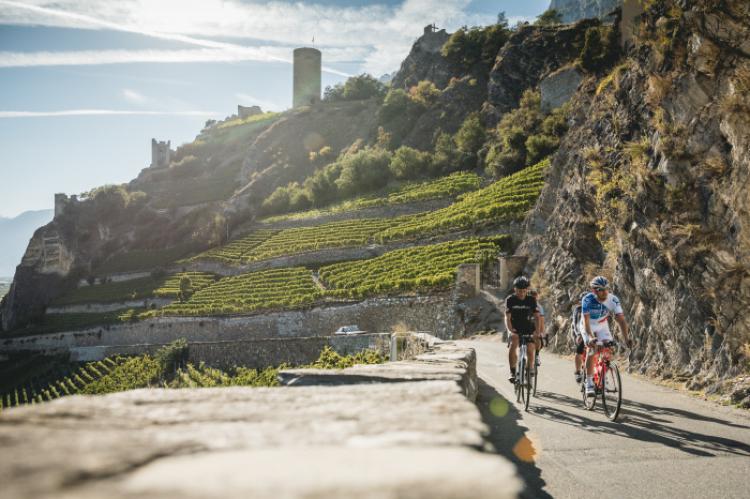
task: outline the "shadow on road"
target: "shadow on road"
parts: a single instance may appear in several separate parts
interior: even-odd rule
[[[692,455],[712,457],[720,453],[731,454],[750,457],[750,445],[733,439],[700,433],[677,427],[671,417],[710,422],[735,428],[743,429],[747,427],[719,419],[707,417],[684,410],[655,406],[623,399],[622,421],[611,422],[600,412],[584,412],[581,400],[557,393],[539,392],[539,397],[554,403],[559,407],[532,405],[530,411],[535,415],[555,422],[579,427],[595,433],[603,433],[634,439],[645,442],[653,442],[677,449]],[[575,413],[566,411],[561,406],[576,408]],[[591,414],[590,418],[582,414]]]
[[[507,400],[490,385],[479,378],[479,393],[477,404],[483,420],[490,430],[488,439],[497,453],[513,462],[525,484],[525,488],[520,497],[527,498],[552,498],[549,494],[543,490],[545,482],[541,477],[541,471],[535,464],[533,460],[536,454],[533,444],[526,434],[527,430],[519,425],[521,415],[514,405]]]

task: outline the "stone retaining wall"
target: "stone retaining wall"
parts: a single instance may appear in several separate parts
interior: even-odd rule
[[[339,335],[280,339],[274,338],[247,340],[202,342],[189,342],[188,360],[195,364],[203,362],[212,367],[226,369],[235,366],[243,366],[256,369],[261,369],[287,363],[294,365],[308,364],[316,361],[324,347],[329,346],[341,355],[352,355],[365,350],[378,350],[384,357],[388,355],[390,334],[386,333],[371,334]],[[113,355],[138,355],[147,353],[152,354],[167,344],[142,344],[111,346],[77,347],[70,350],[71,361],[97,361]]]
[[[131,308],[149,308],[153,306],[160,308],[172,303],[175,300],[167,298],[150,298],[146,299],[125,301],[110,303],[89,303],[72,305],[54,306],[47,307],[44,314],[79,313],[100,313],[126,309]]]
[[[369,333],[416,330],[429,331],[439,338],[452,338],[464,331],[449,293],[439,295],[384,298],[375,298],[356,303],[316,307],[309,310],[290,311],[239,317],[165,317],[114,326],[93,328],[82,331],[4,339],[0,345],[0,350],[39,350],[102,346],[122,346],[142,344],[165,344],[184,337],[190,342],[205,342],[251,340],[270,338],[294,338],[320,336],[328,336],[342,325],[356,324]]]

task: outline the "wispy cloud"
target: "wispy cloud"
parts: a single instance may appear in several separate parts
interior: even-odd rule
[[[425,25],[434,22],[450,31],[464,25],[480,25],[494,22],[493,16],[468,15],[467,10],[470,0],[406,0],[398,6],[372,5],[348,7],[276,1],[266,3],[231,0],[164,0],[149,2],[138,0],[32,0],[28,3],[0,0],[0,23],[119,30],[188,44],[217,52],[192,51],[197,63],[210,55],[215,60],[275,60],[290,62],[291,47],[309,44],[314,35],[318,47],[323,49],[324,61],[362,60],[366,71],[376,74],[395,70]],[[263,40],[271,44],[282,44],[278,52],[266,47],[249,47],[209,39],[229,36],[238,39]],[[162,59],[158,62],[184,61],[189,52],[171,55],[161,50]],[[251,59],[253,51],[262,51],[266,59]],[[329,72],[347,75],[328,68]]]
[[[148,98],[138,92],[134,90],[126,88],[122,90],[122,94],[125,99],[133,103],[142,104],[147,102]]]
[[[73,110],[51,111],[0,111],[0,119],[5,118],[29,118],[52,117],[91,116],[125,115],[142,116],[175,116],[198,117],[219,117],[221,113],[202,111],[159,111],[125,110],[93,109],[75,109]]]

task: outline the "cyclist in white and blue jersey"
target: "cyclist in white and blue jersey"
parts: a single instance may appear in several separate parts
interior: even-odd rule
[[[591,292],[584,296],[582,300],[581,321],[579,328],[585,344],[591,347],[614,339],[609,327],[608,319],[611,314],[619,326],[628,346],[632,346],[628,333],[629,329],[618,297],[609,293],[609,282],[604,276],[597,276],[590,282]],[[586,361],[586,390],[589,395],[594,395],[593,374],[594,366],[592,353],[594,349],[590,348]]]

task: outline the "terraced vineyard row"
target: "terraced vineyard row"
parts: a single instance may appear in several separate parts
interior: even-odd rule
[[[478,175],[468,172],[458,172],[448,176],[425,182],[411,182],[400,186],[395,190],[387,195],[375,196],[364,196],[343,202],[324,209],[313,210],[270,217],[261,222],[267,223],[288,220],[301,220],[326,215],[382,206],[388,206],[456,196],[462,193],[479,189],[482,181]]]
[[[107,303],[131,300],[139,300],[156,296],[161,297],[176,298],[179,292],[179,284],[182,277],[190,277],[192,290],[198,290],[214,282],[215,276],[209,273],[195,272],[183,272],[160,278],[148,277],[126,281],[101,284],[80,287],[54,300],[52,305],[56,306],[92,303]]]
[[[245,257],[251,253],[255,248],[279,232],[278,230],[260,229],[245,236],[226,245],[212,249],[188,259],[187,261],[196,261],[200,260],[213,261],[228,264],[240,264],[248,260]]]
[[[443,209],[428,213],[400,219],[398,223],[376,235],[379,242],[407,239],[417,236],[458,230],[521,219],[529,210],[541,192],[544,182],[543,177],[544,171],[549,165],[548,159],[510,176],[504,178],[481,190],[462,195],[457,202]]]
[[[520,219],[526,214],[542,190],[544,171],[550,161],[545,160],[536,165],[504,178],[483,189],[461,195],[457,201],[448,207],[431,212],[388,219],[375,219],[353,220],[322,224],[317,226],[285,229],[281,230],[254,246],[250,242],[262,237],[254,233],[232,244],[253,246],[239,256],[226,250],[231,244],[213,251],[217,259],[234,263],[238,262],[245,263],[329,248],[362,246],[376,242],[383,243],[484,226]],[[198,255],[195,259],[204,259],[204,255]]]
[[[493,238],[483,239],[467,239],[431,245],[408,248],[389,252],[379,257],[368,260],[348,262],[326,266],[320,269],[320,276],[328,289],[325,294],[335,297],[360,298],[369,296],[416,290],[431,290],[450,287],[455,280],[456,268],[459,264],[478,262],[482,253],[486,251],[494,254],[508,247],[511,242],[511,236],[504,235]]]
[[[314,302],[321,297],[321,292],[314,283],[310,271],[303,267],[295,267],[256,272],[224,278],[209,287],[197,292],[185,303],[173,303],[158,311],[152,311],[141,315],[145,317],[160,315],[207,315],[249,313],[261,309],[272,309],[300,307]]]
[[[20,405],[45,402],[64,396],[87,392],[87,388],[117,367],[127,361],[127,357],[117,357],[113,358],[107,358],[102,361],[90,362],[62,377],[53,381],[40,383],[33,380],[27,382],[21,386],[4,393],[0,394],[0,407],[4,409]]]

